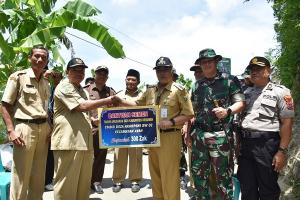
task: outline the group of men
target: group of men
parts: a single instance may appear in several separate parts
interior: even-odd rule
[[[234,142],[233,125],[233,115],[240,115],[241,132],[235,134],[240,137],[241,145],[238,160],[238,177],[241,187],[242,199],[248,200],[265,199],[279,199],[280,189],[277,182],[278,174],[285,164],[288,146],[291,136],[294,113],[293,100],[288,89],[270,81],[271,65],[265,57],[253,57],[247,67],[253,86],[243,91],[239,81],[235,76],[221,73],[217,70],[217,63],[223,58],[212,49],[201,50],[195,64],[190,70],[195,72],[196,81],[193,86],[191,96],[183,86],[174,82],[173,64],[168,57],[161,57],[157,60],[154,68],[158,81],[156,85],[148,85],[144,92],[138,91],[137,86],[140,81],[140,73],[135,70],[129,70],[126,77],[126,90],[118,94],[111,88],[105,85],[110,71],[104,66],[97,67],[95,71],[95,82],[84,87],[80,85],[84,78],[87,65],[79,58],[72,58],[67,65],[65,78],[56,87],[53,94],[53,127],[48,122],[48,108],[51,92],[48,80],[60,76],[55,72],[46,69],[49,57],[48,50],[42,46],[34,46],[29,56],[30,68],[13,73],[9,78],[2,100],[2,113],[7,129],[8,135],[14,146],[10,199],[41,199],[44,189],[44,177],[50,136],[54,159],[54,199],[60,200],[73,199],[83,200],[89,198],[91,185],[97,193],[104,193],[101,187],[107,150],[99,149],[98,138],[99,132],[98,128],[99,120],[96,109],[100,107],[159,105],[159,117],[158,126],[160,134],[160,147],[149,148],[149,167],[152,184],[153,200],[180,200],[180,181],[179,168],[181,155],[182,133],[185,142],[192,150],[191,169],[195,192],[191,199],[210,199],[208,187],[211,171],[215,173],[217,199],[233,199],[233,187],[232,183]],[[132,184],[132,192],[138,192],[140,188],[139,183],[142,179],[142,148],[121,148],[115,150],[114,158],[113,187],[114,192],[120,191],[126,175],[128,157],[129,155],[129,178]]]

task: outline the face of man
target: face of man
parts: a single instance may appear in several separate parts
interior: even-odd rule
[[[268,67],[252,66],[250,70],[251,74],[251,81],[254,85],[259,86],[265,86],[269,81],[269,77],[271,73],[271,69]]]
[[[157,68],[156,70],[156,74],[160,85],[164,86],[168,84],[173,81],[173,77],[172,68]]]
[[[199,80],[203,78],[204,76],[201,68],[196,68],[196,71],[195,69],[194,74],[195,80]]]
[[[108,76],[107,72],[103,70],[98,70],[100,71],[96,71],[95,74],[95,81],[96,85],[103,86],[105,85],[108,78]]]
[[[33,69],[43,71],[44,67],[47,65],[48,61],[48,54],[46,50],[42,49],[34,49],[33,48],[32,53],[29,57],[29,62],[30,62]]]
[[[79,86],[82,81],[83,81],[85,74],[85,68],[82,66],[77,66],[75,67],[69,68],[67,71],[68,78],[72,84]]]
[[[138,87],[139,82],[135,76],[127,76],[125,80],[126,84],[126,89],[129,91],[136,91],[137,89],[137,85]]]
[[[204,77],[208,78],[212,78],[215,77],[215,76],[217,72],[217,61],[214,59],[204,59],[200,61],[200,65],[203,72]]]

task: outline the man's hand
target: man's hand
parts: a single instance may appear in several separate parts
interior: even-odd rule
[[[24,141],[21,137],[21,135],[17,134],[18,133],[14,131],[10,131],[8,134],[9,134],[9,138],[11,142],[12,141],[14,145],[21,146],[25,146],[25,142]]]
[[[113,96],[111,96],[111,100],[113,105],[116,106],[118,106],[122,101],[123,100],[119,97],[115,95]]]
[[[163,121],[159,122],[158,127],[159,125],[159,128],[163,130],[166,129],[171,128],[173,125],[171,121],[169,120],[161,120]]]
[[[216,107],[218,108],[214,108],[212,111],[214,112],[218,119],[223,119],[227,117],[227,110],[226,109],[221,107]]]
[[[273,160],[272,165],[274,166],[274,170],[277,172],[281,171],[285,165],[286,163],[286,156],[283,152],[279,151],[278,151],[273,158]]]
[[[97,118],[91,117],[91,120],[92,124],[98,127],[99,121],[99,119]]]

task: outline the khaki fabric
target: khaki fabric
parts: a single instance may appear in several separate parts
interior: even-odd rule
[[[36,79],[32,68],[28,68],[28,69],[16,72],[11,75],[8,80],[2,99],[2,101],[14,106],[13,114],[14,118],[24,119],[28,119],[47,118],[48,103],[50,95],[50,86],[48,81],[43,77],[38,81]]]
[[[39,124],[34,124],[16,123],[15,130],[20,133],[25,143],[25,147],[14,146],[13,153],[13,157],[12,176],[10,190],[10,200],[21,200],[25,199],[32,200],[41,200],[44,190],[46,164],[49,141],[48,143],[47,139],[50,132],[50,127],[48,123]]]
[[[132,183],[133,181],[138,182],[142,180],[142,148],[138,148],[132,147],[134,148],[115,148],[114,157],[113,176],[112,178],[114,183],[120,183],[124,181],[126,177],[127,170],[128,158],[129,156],[129,179]],[[141,92],[140,91],[136,91],[133,95],[131,95],[126,91],[124,91],[117,95],[123,99],[130,101],[134,101],[141,96]]]
[[[180,160],[181,140],[181,136],[180,132],[169,132],[161,134],[161,147],[149,148],[149,166],[152,184],[153,199],[156,200],[162,199],[163,200],[180,200],[180,193],[179,168]]]
[[[54,182],[54,200],[88,200],[90,193],[90,182],[92,174],[93,152],[92,150],[86,151],[62,150],[53,150],[54,156],[55,167]]]
[[[179,169],[181,142],[181,134],[179,130],[178,132],[169,132],[160,134],[161,142],[161,147],[149,148],[149,166],[152,183],[152,190],[154,199],[175,200],[180,199]],[[143,93],[141,97],[136,100],[137,105],[159,105],[159,122],[162,118],[161,113],[162,108],[167,109],[167,117],[164,119],[171,119],[179,115],[183,115],[190,116],[194,114],[189,94],[184,88],[184,87],[176,83],[172,82],[165,87],[164,89],[160,91],[157,85],[152,86],[148,86],[147,90]],[[183,127],[178,125],[173,127],[180,129]]]
[[[59,83],[55,90],[54,97],[54,127],[51,140],[51,150],[93,150],[93,143],[92,128],[90,120],[89,112],[78,112],[74,110],[80,103],[88,99],[88,94],[81,87],[77,88],[66,79]]]

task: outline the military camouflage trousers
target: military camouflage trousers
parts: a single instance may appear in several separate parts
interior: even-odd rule
[[[216,132],[204,132],[196,129],[192,137],[192,146],[191,169],[195,187],[195,191],[194,196],[198,200],[198,199],[210,200],[209,191],[209,187],[208,180],[212,170],[214,170],[216,175],[217,189],[217,199],[228,200],[233,200],[233,186],[232,182],[233,164],[233,160],[231,146],[228,141],[232,141],[231,137],[226,137],[224,131]]]

